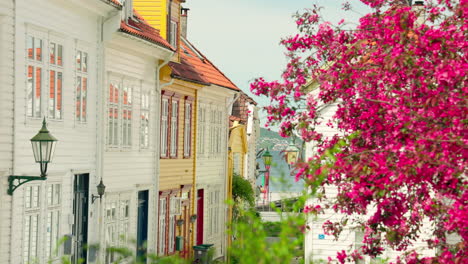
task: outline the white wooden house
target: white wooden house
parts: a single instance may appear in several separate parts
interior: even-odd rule
[[[117,32],[109,35],[104,44],[104,83],[99,91],[100,104],[99,109],[101,119],[99,123],[100,148],[103,154],[98,162],[98,171],[107,187],[103,203],[103,225],[99,239],[106,247],[117,246],[136,247],[136,255],[141,256],[147,253],[156,253],[157,240],[157,205],[159,173],[159,138],[160,92],[159,72],[169,61],[174,53],[170,44],[159,36],[159,32],[151,27],[139,16],[132,11],[131,1],[127,1],[124,10],[122,20],[113,25]],[[101,252],[102,262],[107,263],[113,262],[117,256],[107,252]]]
[[[57,248],[58,241],[63,235],[83,234],[81,242],[87,239],[87,234],[99,232],[91,223],[96,220],[98,208],[90,204],[88,208],[73,203],[81,198],[85,204],[89,196],[84,197],[78,186],[82,183],[94,187],[98,181],[96,170],[97,143],[96,128],[97,119],[96,100],[101,58],[99,51],[102,23],[111,13],[119,10],[118,6],[99,1],[56,1],[22,0],[0,2],[0,10],[2,22],[0,40],[2,60],[2,89],[0,117],[1,126],[0,169],[0,196],[2,203],[0,207],[0,263],[25,263],[36,261],[43,263],[50,259],[54,260],[64,253],[62,247]],[[40,129],[42,118],[46,118],[49,130],[59,141],[53,161],[49,166],[47,180],[30,182],[21,186],[10,196],[6,195],[8,175],[20,175],[39,176],[39,166],[34,162],[30,139]],[[76,246],[80,239],[72,239],[74,245],[68,252],[76,258],[81,254]],[[76,219],[85,214],[89,222],[85,225],[78,225]]]
[[[355,229],[355,226],[349,225],[343,230],[338,240],[330,235],[326,235],[323,230],[323,225],[325,221],[339,222],[344,215],[336,213],[331,209],[324,209],[325,213],[317,215],[319,217],[310,216],[307,223],[310,229],[305,236],[304,250],[305,258],[305,263],[319,262],[320,260],[327,261],[329,257],[335,258],[337,253],[342,250],[347,251],[351,249],[357,249],[362,243],[364,234],[362,231]],[[324,138],[330,138],[340,133],[337,129],[326,125],[332,118],[338,108],[337,103],[326,105],[318,105],[321,109],[319,115],[323,120],[316,130],[323,134]],[[427,220],[423,226],[420,239],[415,242],[411,248],[417,249],[418,252],[424,256],[433,256],[435,251],[427,248],[424,241],[430,237],[426,230],[430,225]],[[385,248],[384,254],[374,260],[367,256],[363,259],[362,263],[379,263],[382,261],[395,261],[397,257],[401,255],[401,252],[394,251],[389,248]],[[306,159],[313,157],[316,152],[315,144],[311,142],[306,144]],[[337,193],[337,188],[333,186],[326,186],[326,191],[328,199],[333,199]],[[311,96],[318,97],[319,89],[314,82],[310,87],[314,87],[310,94]],[[316,199],[312,198],[308,201],[308,204],[320,204]]]

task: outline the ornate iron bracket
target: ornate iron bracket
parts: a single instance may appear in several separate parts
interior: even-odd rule
[[[20,186],[26,183],[31,181],[40,180],[42,181],[48,179],[44,176],[18,176],[12,175],[8,177],[8,181],[9,185],[8,192],[7,190],[8,195],[12,195],[15,190]],[[14,182],[17,181],[16,183]]]

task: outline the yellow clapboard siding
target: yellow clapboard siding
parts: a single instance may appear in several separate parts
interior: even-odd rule
[[[167,12],[167,0],[134,0],[133,2],[135,10],[140,13],[147,22],[153,27],[159,30],[160,34],[163,38],[167,39],[167,20],[166,16]]]

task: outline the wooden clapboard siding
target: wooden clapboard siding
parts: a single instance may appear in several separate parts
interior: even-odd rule
[[[8,187],[7,178],[10,172],[9,169],[12,165],[13,153],[13,127],[14,87],[14,49],[15,45],[14,41],[15,37],[14,30],[14,18],[13,1],[2,1],[0,4],[0,56],[3,60],[0,60],[0,149],[0,263],[10,263],[10,248],[12,215],[10,215],[12,198],[6,193]]]
[[[226,219],[225,215],[226,207],[224,201],[227,200],[226,192],[227,170],[227,151],[228,147],[227,142],[229,121],[228,123],[228,114],[226,111],[228,98],[232,98],[234,91],[215,85],[211,85],[203,88],[198,92],[198,96],[199,108],[201,104],[208,105],[223,111],[223,122],[224,126],[222,129],[222,153],[214,155],[201,155],[197,154],[196,159],[196,189],[204,189],[205,193],[204,208],[208,208],[208,193],[212,191],[220,191],[220,213],[219,217],[221,226],[224,226]],[[225,246],[226,234],[224,227],[217,236],[208,236],[209,221],[206,209],[205,214],[202,216],[205,223],[203,233],[204,243],[214,244],[215,251],[215,258],[227,255]],[[206,136],[206,145],[209,147],[211,139],[207,130]],[[197,142],[201,140],[200,136],[197,132]],[[199,233],[199,230],[194,231]]]
[[[139,14],[143,16],[143,17],[150,25],[159,30],[162,37],[167,39],[167,10],[168,0],[134,0],[133,2],[135,11],[136,9]]]
[[[190,96],[195,98],[197,89],[202,86],[178,80],[175,80],[173,84],[163,89],[165,90],[175,92],[181,96],[179,105],[178,126],[178,141],[177,158],[170,158],[160,159],[160,165],[159,188],[161,190],[176,189],[183,185],[193,184],[194,180],[194,166],[195,134],[195,115],[196,101],[193,102],[192,117],[192,122],[191,145],[192,153],[190,158],[184,158],[183,154],[184,136],[184,108],[185,96]]]

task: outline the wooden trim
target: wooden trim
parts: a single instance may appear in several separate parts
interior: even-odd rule
[[[186,96],[183,98],[187,101],[192,101],[193,102],[195,98],[192,96]]]
[[[161,96],[170,98],[170,97],[174,96],[175,92],[166,90],[162,90],[161,92]]]
[[[170,194],[172,190],[163,190],[165,191],[160,191],[159,194],[159,199],[165,198],[170,195]]]
[[[187,97],[191,97],[189,96],[185,96],[184,111],[184,131],[183,135],[184,141],[183,147],[184,145],[183,152],[183,157],[184,159],[188,159],[192,158],[193,149],[192,144],[193,143],[192,136],[194,134],[193,123],[194,108],[194,104],[193,100],[187,100]],[[185,122],[186,108],[186,104],[189,104],[190,106],[190,118],[189,122],[190,128],[191,129],[190,134],[188,138],[189,142],[188,145],[190,149],[188,155],[185,155],[185,129],[186,131]]]
[[[171,159],[177,159],[179,155],[178,156],[179,147],[178,149],[179,139],[179,129],[180,113],[179,108],[180,110],[180,96],[175,96],[178,94],[174,93],[175,94],[171,97],[169,111],[169,124],[168,129],[169,127],[168,148],[168,153],[167,157]],[[177,102],[177,110],[176,129],[175,137],[176,143],[175,148],[175,156],[171,156],[171,136],[172,138],[171,131],[172,125],[173,109],[172,109],[174,100],[175,101]]]

